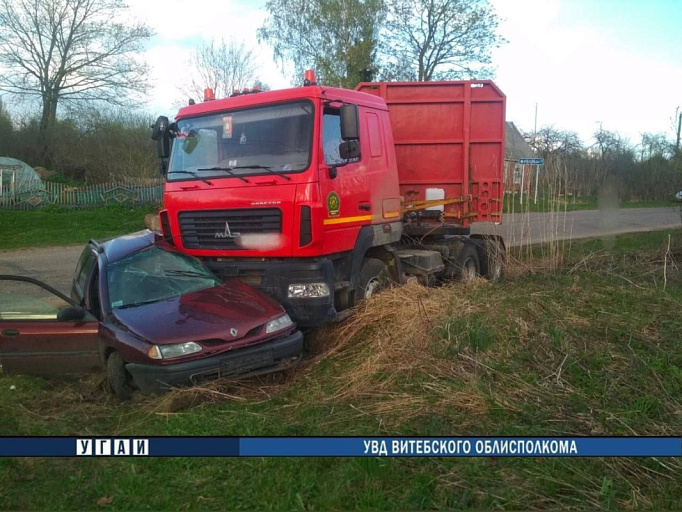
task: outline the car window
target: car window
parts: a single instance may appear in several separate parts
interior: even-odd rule
[[[90,247],[86,247],[79,260],[76,273],[76,282],[83,297],[85,294],[87,278],[96,260],[96,256]]]
[[[192,257],[155,246],[135,253],[121,260],[107,265],[107,277],[109,305],[112,309],[137,306],[142,304],[164,300],[219,285],[219,279],[199,261]]]
[[[339,154],[339,146],[343,141],[340,130],[340,111],[337,109],[330,109],[328,108],[324,110],[323,121],[323,146],[326,165],[338,165],[344,163]]]
[[[22,281],[0,280],[0,321],[6,320],[49,321],[57,320],[57,315],[60,310],[71,306],[68,302],[56,295],[33,283]]]

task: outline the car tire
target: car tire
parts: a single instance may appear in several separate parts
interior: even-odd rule
[[[125,363],[118,352],[112,352],[108,357],[106,366],[107,374],[107,384],[112,393],[116,395],[121,401],[130,399],[133,391],[132,386],[132,379],[125,367]]]
[[[356,304],[372,296],[378,292],[388,287],[390,281],[389,276],[388,267],[382,260],[375,258],[366,258],[362,265],[355,293],[355,302]]]
[[[447,272],[449,278],[456,281],[467,283],[474,281],[481,274],[481,268],[479,255],[476,246],[472,243],[465,241],[461,249],[456,255],[453,262],[449,266]]]
[[[479,245],[480,271],[481,275],[487,279],[493,282],[501,281],[504,277],[506,262],[506,256],[504,246],[496,240],[489,239],[487,240],[481,240]]]

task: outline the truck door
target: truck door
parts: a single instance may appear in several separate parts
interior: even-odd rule
[[[78,320],[70,319],[62,314],[66,309],[74,308],[75,303],[54,289],[37,280],[18,276],[0,276],[0,363],[4,373],[42,374],[59,373],[79,373],[88,371],[100,365],[98,346],[98,321],[88,313]]]
[[[323,221],[325,252],[330,253],[352,250],[360,227],[371,223],[373,213],[367,168],[363,159],[363,123],[360,123],[361,139],[361,157],[347,162],[339,157],[339,146],[343,141],[340,134],[340,109],[335,107],[327,106],[323,110],[322,131],[323,160],[320,165],[320,179],[322,198],[325,208]]]

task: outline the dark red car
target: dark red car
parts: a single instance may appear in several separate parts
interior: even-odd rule
[[[275,371],[296,363],[302,355],[303,337],[280,305],[264,294],[239,281],[223,283],[197,259],[180,253],[147,230],[101,243],[92,241],[84,249],[77,266],[70,298],[45,284],[30,278],[14,276],[0,276],[0,362],[5,373],[45,374],[81,372],[105,365],[110,389],[122,399],[128,398],[135,387],[147,392],[159,392],[173,385],[200,382],[211,378]]]

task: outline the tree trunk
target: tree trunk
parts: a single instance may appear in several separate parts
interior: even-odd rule
[[[39,130],[42,148],[41,165],[50,168],[52,161],[52,138],[56,116],[59,94],[57,91],[48,91],[43,95],[41,121],[40,120]]]

